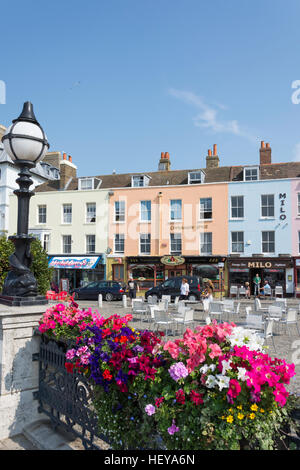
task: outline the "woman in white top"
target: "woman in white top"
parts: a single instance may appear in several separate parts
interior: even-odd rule
[[[180,296],[179,300],[186,300],[188,298],[189,292],[189,285],[186,279],[184,278],[183,277],[180,292]]]

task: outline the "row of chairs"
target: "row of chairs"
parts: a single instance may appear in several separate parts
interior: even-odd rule
[[[170,330],[174,336],[176,330],[181,326],[183,330],[185,326],[194,325],[194,310],[187,307],[186,308],[183,302],[179,301],[170,308],[169,304],[167,299],[163,299],[155,304],[145,302],[141,299],[132,299],[132,306],[133,314],[137,314],[140,318],[141,322],[145,321],[152,324],[154,329],[158,330],[158,328],[165,328],[167,337]]]
[[[283,299],[283,290],[282,286],[275,286],[272,293],[272,288],[270,287],[264,287],[264,296],[269,298],[281,296]],[[230,297],[234,296],[238,298],[241,298],[242,296],[246,296],[246,289],[243,285],[239,287],[235,285],[231,285],[230,288]]]

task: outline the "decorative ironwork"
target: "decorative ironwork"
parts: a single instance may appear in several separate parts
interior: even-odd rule
[[[71,373],[67,372],[65,365],[65,353],[69,345],[50,340],[43,335],[41,337],[39,360],[39,388],[37,396],[39,403],[38,411],[45,414],[49,417],[54,428],[60,425],[66,431],[71,433],[82,441],[83,446],[87,450],[99,450],[104,448],[103,443],[110,444],[107,438],[98,432],[98,419],[96,414],[93,409],[93,390],[89,378],[75,370]]]

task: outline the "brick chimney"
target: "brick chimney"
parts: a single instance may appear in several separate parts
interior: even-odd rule
[[[67,157],[67,153],[63,153],[63,156],[59,166],[60,172],[60,182],[59,189],[61,190],[65,189],[71,180],[72,178],[76,178],[77,176],[77,168],[72,161],[72,157],[70,156]]]
[[[217,154],[217,144],[214,144],[213,147],[213,155],[211,149],[208,150],[208,154],[206,158],[206,167],[207,169],[220,167],[219,166],[219,158]]]
[[[271,148],[269,143],[264,144],[266,143],[263,141],[261,141],[260,154],[260,165],[269,164],[271,164]]]
[[[171,162],[170,161],[170,157],[168,152],[161,152],[161,157],[159,161],[158,171],[169,171],[170,169]]]

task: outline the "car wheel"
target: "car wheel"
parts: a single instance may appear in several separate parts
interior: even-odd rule
[[[197,301],[197,297],[193,294],[189,296],[188,299],[188,300],[193,301]]]
[[[111,301],[115,298],[114,297],[112,293],[107,293],[105,296],[105,300],[107,301]]]

